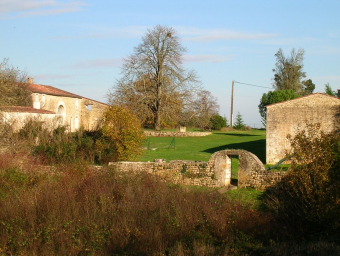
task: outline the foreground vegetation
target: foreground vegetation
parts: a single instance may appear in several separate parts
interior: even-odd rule
[[[29,137],[34,131],[23,130],[8,142],[16,138],[22,138],[16,141],[22,150],[9,150],[0,154],[0,255],[165,255],[337,255],[340,251],[339,243],[340,225],[338,218],[340,211],[340,197],[339,174],[340,151],[338,135],[320,133],[318,127],[311,126],[291,139],[294,154],[294,158],[285,178],[275,186],[263,192],[247,189],[239,189],[222,194],[216,189],[181,186],[164,182],[157,177],[146,174],[118,173],[106,166],[98,170],[88,164],[87,156],[94,156],[90,141],[98,137],[85,133],[67,134],[58,129],[51,134],[49,143],[40,144],[50,150],[43,150],[38,154],[39,145],[35,145],[34,138]],[[199,138],[186,138],[196,150],[205,145],[206,151],[231,146],[224,141],[233,141],[233,148],[241,148],[245,146],[255,149],[264,134],[260,130],[249,132],[235,132],[213,133],[205,143]],[[60,156],[68,152],[51,166],[46,166],[51,156],[43,152],[53,152]],[[71,148],[79,153],[72,154],[67,149],[74,144]],[[175,149],[185,152],[185,146],[181,147]],[[176,152],[176,150],[164,149],[164,152]]]
[[[1,179],[0,247],[1,252],[6,254],[47,255],[55,254],[68,255],[88,254],[105,255],[113,254],[146,255],[164,253],[175,255],[190,252],[194,254],[208,255],[249,252],[263,248],[260,237],[266,236],[265,232],[268,231],[270,218],[255,211],[246,205],[242,205],[216,192],[186,189],[176,186],[166,184],[150,176],[142,174],[133,176],[127,174],[122,175],[108,170],[96,174],[88,171],[82,174],[74,170],[58,175],[40,175],[31,171],[25,175],[14,168],[2,166]]]
[[[309,240],[296,240],[287,237],[287,229],[277,229],[274,215],[264,210],[259,197],[262,193],[250,190],[236,190],[223,195],[212,189],[199,189],[164,183],[155,177],[145,174],[118,173],[106,168],[100,172],[91,170],[87,166],[71,165],[56,167],[52,173],[38,172],[38,164],[28,157],[21,156],[21,165],[26,167],[21,169],[13,156],[2,156],[0,163],[0,253],[8,255],[110,255],[114,254],[135,255],[287,255],[334,253],[340,250],[335,241],[329,241],[319,237]]]

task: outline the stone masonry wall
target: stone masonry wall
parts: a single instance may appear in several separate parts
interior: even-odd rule
[[[217,152],[212,155],[208,162],[182,161],[177,160],[167,163],[162,159],[154,160],[157,162],[120,162],[110,163],[109,165],[119,171],[132,171],[139,172],[143,171],[158,176],[167,181],[177,184],[195,185],[199,186],[218,187],[228,186],[231,181],[231,156],[239,156],[238,187],[242,188],[249,187],[261,190],[273,185],[280,180],[287,172],[266,171],[263,164],[261,162],[254,154],[244,150],[223,150]]]
[[[249,181],[248,181],[252,176],[252,172],[257,171],[265,171],[265,169],[263,163],[259,160],[257,156],[252,153],[245,150],[224,150],[216,152],[212,155],[208,163],[212,163],[212,161],[216,161],[216,159],[221,158],[227,157],[238,156],[239,160],[238,177],[238,187],[242,188],[245,187],[249,186]]]
[[[213,134],[210,132],[163,132],[149,131],[145,131],[145,135],[151,137],[200,137],[207,136]]]
[[[84,98],[82,99],[81,110],[81,126],[83,127],[87,130],[93,130],[97,128],[100,123],[103,114],[109,106],[109,105],[89,99]]]
[[[157,162],[118,162],[110,163],[109,165],[114,168],[118,171],[130,171],[139,172],[143,171],[157,176],[169,182],[177,184],[194,185],[198,186],[217,187],[222,186],[216,178],[212,166],[205,162],[186,161],[182,161],[178,160],[167,163],[165,161],[161,161],[155,160]]]
[[[259,170],[255,170],[250,172],[249,173],[248,178],[244,182],[244,187],[249,187],[254,188],[259,190],[263,190],[269,187],[273,186],[283,178],[287,173],[288,172],[282,171],[267,171],[263,170],[257,171]]]
[[[290,144],[287,138],[288,133],[293,136],[297,133],[297,131],[305,128],[307,123],[315,124],[320,123],[322,131],[330,132],[340,129],[340,120],[339,116],[340,112],[340,99],[332,96],[325,95],[320,93],[310,95],[287,101],[267,106],[266,145],[266,162],[269,164],[274,164],[281,160],[285,155],[286,151],[290,150]]]

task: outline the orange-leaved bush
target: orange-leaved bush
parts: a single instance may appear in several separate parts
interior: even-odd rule
[[[125,107],[119,106],[110,106],[103,116],[103,123],[102,130],[105,137],[111,141],[115,152],[113,161],[122,161],[127,160],[132,161],[134,160],[143,153],[142,144],[145,138],[143,128],[142,130],[141,124],[136,115],[133,114],[130,110]]]

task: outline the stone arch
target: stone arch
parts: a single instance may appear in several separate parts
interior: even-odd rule
[[[258,158],[257,156],[252,153],[245,150],[223,150],[214,153],[209,160],[209,165],[215,166],[214,167],[215,174],[218,181],[219,185],[224,186],[229,185],[231,181],[231,161],[230,156],[238,156],[239,160],[238,183],[238,187],[246,187],[250,178],[252,171],[256,170],[261,171],[265,171],[265,168],[263,164]]]

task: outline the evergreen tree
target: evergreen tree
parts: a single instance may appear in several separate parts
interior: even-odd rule
[[[236,121],[234,125],[233,124],[233,128],[238,130],[242,130],[246,127],[245,126],[241,113],[240,115],[239,111],[236,117]]]

